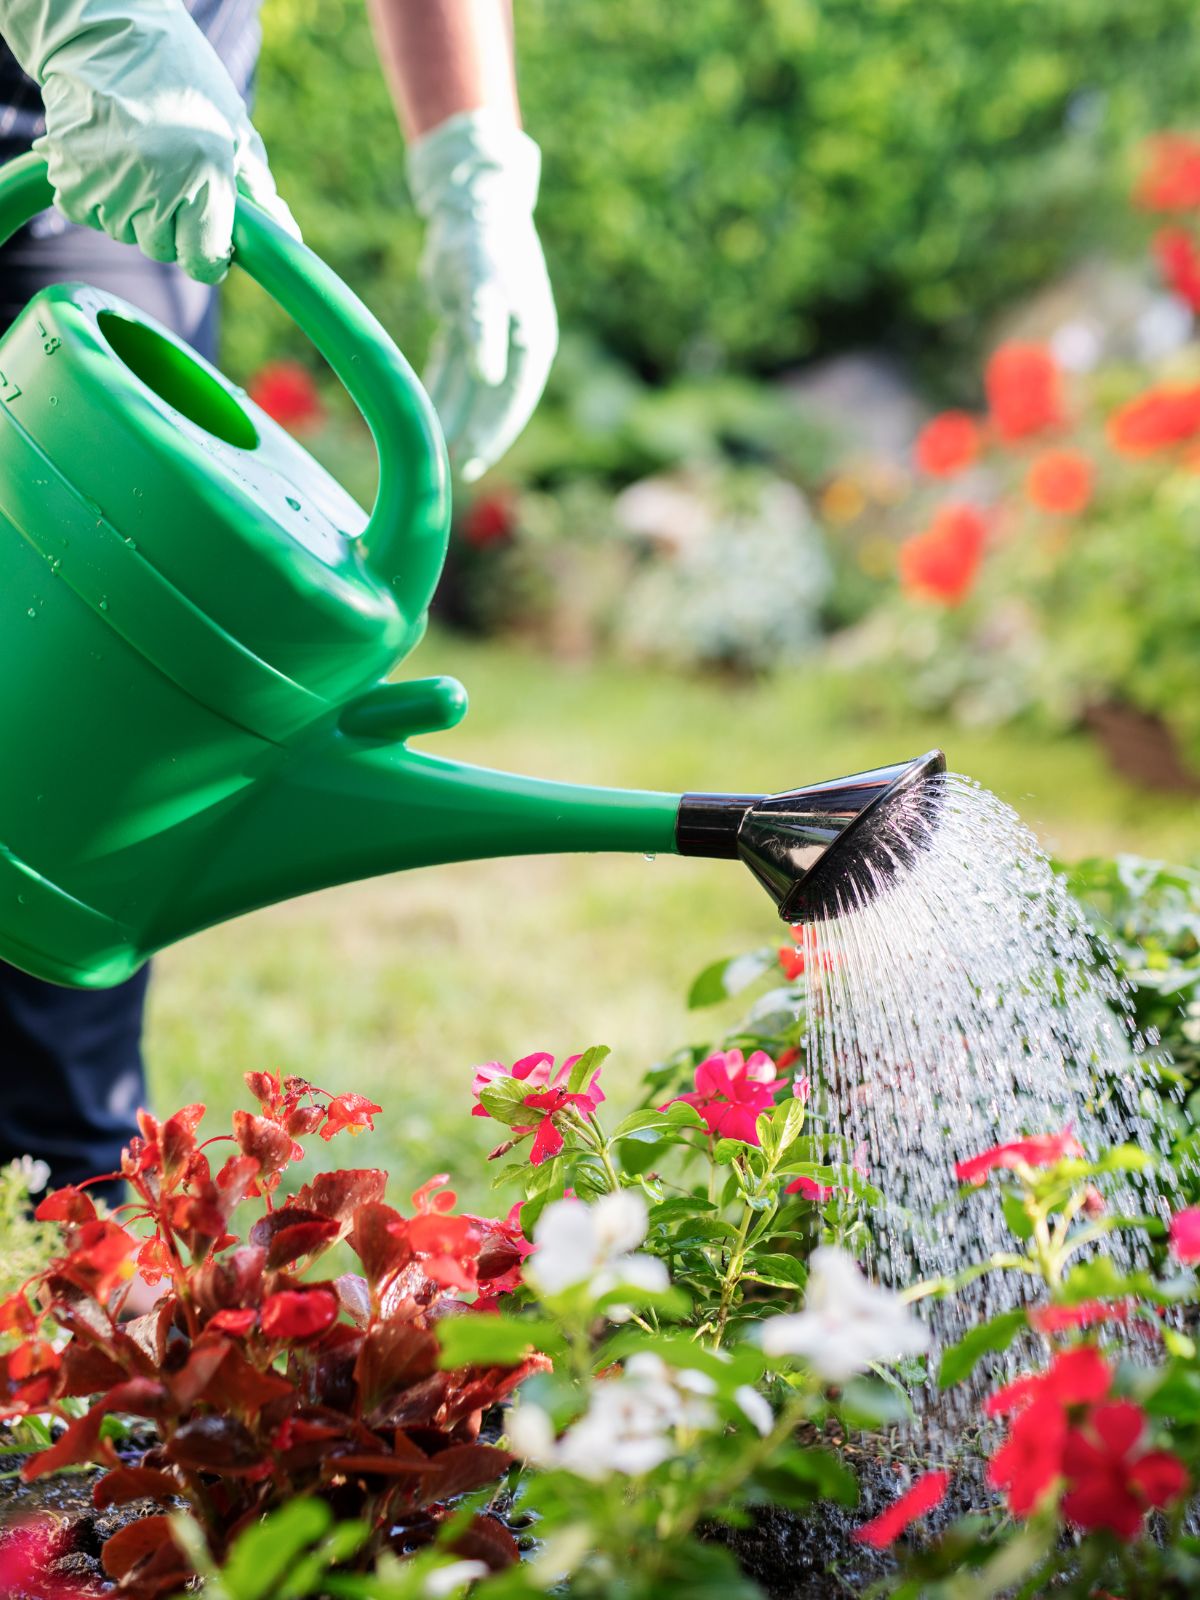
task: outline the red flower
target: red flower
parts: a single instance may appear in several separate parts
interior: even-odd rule
[[[1153,241],[1153,251],[1161,272],[1169,287],[1195,311],[1200,311],[1200,255],[1190,234],[1183,228],[1170,227],[1159,230]]]
[[[801,1175],[785,1187],[784,1192],[788,1194],[799,1193],[806,1199],[819,1204],[824,1203],[836,1192],[832,1186],[825,1186],[810,1177]]]
[[[1200,431],[1200,385],[1181,387],[1152,389],[1125,404],[1109,417],[1106,430],[1110,445],[1120,453],[1134,457],[1146,456],[1192,440]]]
[[[1124,1322],[1129,1320],[1132,1308],[1128,1302],[1107,1303],[1100,1301],[1090,1301],[1071,1306],[1047,1306],[1030,1308],[1028,1315],[1030,1325],[1039,1333],[1049,1336],[1071,1329],[1084,1328],[1108,1322]]]
[[[928,529],[909,538],[900,548],[899,565],[902,584],[909,593],[950,605],[959,604],[972,587],[982,559],[987,529],[985,518],[979,509],[964,503],[951,503],[936,512]]]
[[[1057,1353],[1049,1369],[1042,1373],[1021,1377],[1006,1385],[985,1400],[983,1409],[988,1416],[1011,1415],[1044,1400],[1059,1408],[1093,1403],[1105,1398],[1111,1389],[1112,1370],[1103,1356],[1094,1346],[1080,1345]]]
[[[374,1116],[380,1113],[382,1108],[365,1097],[357,1094],[347,1094],[333,1098],[328,1105],[326,1121],[319,1131],[322,1140],[329,1141],[343,1129],[348,1129],[353,1137],[364,1128],[374,1131]]]
[[[1062,1475],[1064,1450],[1068,1431],[1068,1409],[1104,1400],[1111,1388],[1112,1370],[1094,1346],[1079,1346],[1058,1353],[1048,1371],[1020,1378],[988,1398],[983,1407],[987,1415],[1015,1415],[1007,1438],[990,1459],[986,1475],[989,1485],[1005,1492],[1011,1512],[1018,1516],[1028,1515]]]
[[[1172,1250],[1179,1261],[1189,1265],[1200,1261],[1200,1209],[1190,1208],[1173,1214],[1170,1224],[1170,1241]]]
[[[570,1057],[556,1070],[554,1057],[546,1052],[539,1052],[518,1060],[509,1068],[496,1061],[477,1068],[472,1089],[478,1100],[471,1115],[487,1117],[491,1115],[478,1097],[492,1083],[507,1077],[529,1083],[533,1092],[523,1098],[521,1104],[541,1114],[540,1118],[530,1124],[513,1128],[514,1135],[521,1138],[531,1132],[535,1133],[530,1162],[537,1166],[562,1151],[564,1141],[560,1130],[554,1121],[555,1115],[571,1106],[579,1106],[588,1114],[594,1113],[605,1097],[599,1086],[600,1068],[594,1072],[590,1083],[577,1092],[571,1092],[566,1088],[573,1068],[581,1057],[577,1054]]]
[[[291,1341],[314,1338],[328,1330],[338,1317],[338,1301],[331,1291],[319,1288],[304,1290],[282,1290],[268,1297],[263,1304],[261,1314],[261,1329],[268,1338]]]
[[[403,1232],[426,1277],[441,1288],[474,1291],[477,1281],[476,1261],[482,1240],[469,1218],[428,1212],[405,1223],[391,1225],[390,1232]]]
[[[536,1248],[526,1238],[520,1222],[520,1214],[523,1202],[517,1200],[503,1220],[468,1216],[482,1240],[476,1265],[481,1292],[472,1309],[479,1311],[497,1311],[500,1297],[514,1292],[522,1285],[521,1264]]]
[[[1081,1158],[1085,1153],[1069,1126],[1060,1133],[1035,1136],[996,1146],[976,1156],[956,1163],[954,1169],[957,1180],[961,1183],[982,1184],[987,1173],[999,1169],[1012,1169],[1022,1165],[1033,1167],[1051,1165],[1064,1158]]]
[[[972,464],[979,454],[982,443],[981,429],[974,419],[962,411],[951,410],[939,414],[923,427],[917,438],[914,452],[918,469],[931,476],[945,478],[956,475]]]
[[[1062,1515],[1084,1531],[1107,1529],[1126,1542],[1137,1537],[1148,1509],[1162,1508],[1186,1492],[1189,1480],[1182,1461],[1167,1451],[1136,1451],[1145,1429],[1145,1414],[1133,1401],[1121,1400],[1092,1407],[1083,1426],[1071,1429],[1065,1441],[1062,1464],[1067,1486],[1062,1501]]]
[[[923,1475],[885,1511],[855,1531],[854,1539],[878,1549],[889,1547],[914,1522],[942,1503],[949,1488],[950,1474],[944,1471],[931,1471]]]
[[[1002,345],[993,353],[986,366],[984,379],[991,420],[999,436],[1006,441],[1016,441],[1040,432],[1062,421],[1059,369],[1050,351],[1041,345],[1013,342]]]
[[[1200,141],[1189,135],[1177,133],[1163,133],[1147,142],[1148,164],[1135,189],[1135,202],[1144,209],[1155,211],[1181,211],[1200,206]]]
[[[266,363],[250,381],[248,393],[251,399],[277,423],[295,433],[310,431],[324,421],[324,411],[313,379],[307,368],[297,362],[282,360]]]
[[[513,501],[509,494],[498,492],[475,499],[462,518],[462,530],[467,542],[477,548],[512,542],[516,521]]]
[[[235,1337],[242,1337],[251,1330],[257,1321],[258,1314],[253,1308],[220,1310],[211,1317],[207,1325],[207,1330],[226,1333]]]
[[[1015,1418],[1005,1442],[995,1451],[988,1464],[986,1479],[989,1486],[1004,1492],[1011,1512],[1017,1516],[1027,1516],[1059,1478],[1067,1429],[1065,1413],[1051,1403],[1042,1402],[1031,1406]]]
[[[804,950],[794,945],[779,946],[778,958],[785,977],[790,981],[794,981],[804,974],[806,966],[806,956]]]
[[[758,1115],[773,1108],[775,1092],[785,1084],[786,1078],[774,1078],[775,1062],[765,1052],[755,1051],[747,1061],[741,1050],[733,1049],[709,1057],[695,1069],[694,1091],[675,1097],[660,1108],[679,1102],[690,1104],[698,1111],[712,1137],[732,1139],[754,1145],[759,1143],[756,1125]]]
[[[1047,451],[1035,459],[1029,469],[1025,483],[1026,494],[1031,503],[1043,511],[1065,515],[1074,515],[1084,510],[1092,499],[1093,483],[1093,467],[1087,456],[1076,450]]]

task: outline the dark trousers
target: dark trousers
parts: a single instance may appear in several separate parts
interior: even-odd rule
[[[48,1162],[52,1187],[117,1170],[122,1147],[136,1131],[136,1112],[146,1099],[141,1034],[149,968],[111,990],[75,991],[39,980],[0,962],[0,1163],[27,1153]],[[0,330],[5,329],[33,293],[52,282],[82,280],[118,295],[185,338],[207,359],[214,359],[216,320],[215,291],[186,278],[178,269],[151,262],[131,246],[118,245],[91,230],[66,225],[55,213],[47,213],[0,250]],[[94,1191],[116,1199],[118,1184]],[[9,766],[9,782],[20,767]]]

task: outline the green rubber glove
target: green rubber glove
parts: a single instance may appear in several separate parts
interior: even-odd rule
[[[69,220],[95,227],[122,243],[135,243],[153,260],[179,263],[193,277],[208,284],[221,280],[229,265],[236,198],[239,189],[298,237],[291,214],[276,192],[263,147],[242,100],[213,49],[179,0],[2,0],[0,30],[23,69],[41,85],[48,131],[34,145],[46,157],[57,206]]]
[[[540,152],[533,140],[498,113],[482,110],[455,115],[415,142],[408,152],[408,175],[416,203],[428,226],[421,272],[440,320],[424,381],[464,479],[475,480],[506,452],[528,421],[542,393],[557,347],[557,319],[543,254],[533,220],[540,170]]]

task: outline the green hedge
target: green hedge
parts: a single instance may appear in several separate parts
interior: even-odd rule
[[[1123,153],[1141,132],[1200,114],[1200,32],[1189,0],[630,0],[516,0],[525,119],[546,153],[541,222],[563,318],[652,372],[708,363],[767,371],[822,347],[884,333],[893,338],[962,331],[990,309],[1053,271],[1123,208]],[[258,117],[278,174],[312,241],[356,284],[402,337],[419,347],[425,332],[413,278],[419,242],[404,184],[402,147],[378,73],[360,0],[269,0]],[[239,288],[232,312],[239,364],[262,353],[278,326]]]

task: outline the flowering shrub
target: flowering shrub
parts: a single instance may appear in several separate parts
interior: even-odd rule
[[[1002,1506],[948,1530],[940,1547],[918,1557],[894,1594],[945,1598],[965,1592],[955,1574],[974,1573],[972,1593],[990,1594],[989,1580],[1028,1594],[1191,1594],[1200,1569],[1183,1528],[1188,1494],[1200,1475],[1200,1411],[1196,1344],[1177,1327],[1171,1308],[1195,1299],[1195,1281],[1119,1266],[1097,1246],[1110,1234],[1134,1229],[1158,1241],[1165,1230],[1157,1215],[1131,1216],[1109,1212],[1101,1188],[1128,1189],[1129,1175],[1148,1171],[1154,1160],[1136,1147],[1122,1147],[1089,1161],[1066,1129],[983,1152],[959,1168],[969,1183],[995,1182],[1014,1246],[981,1264],[982,1271],[1021,1274],[1030,1286],[1030,1301],[975,1325],[941,1356],[940,1385],[964,1383],[981,1364],[1017,1350],[1016,1372],[986,1396],[981,1410],[1001,1430],[987,1442],[986,1485],[1002,1497]],[[1200,1260],[1200,1215],[1185,1210],[1173,1219],[1170,1232],[1176,1262]],[[1104,1350],[1096,1339],[1112,1326],[1139,1330],[1126,1351]],[[920,1285],[911,1294],[955,1292],[957,1285]]]
[[[896,589],[862,630],[857,650],[866,696],[902,696],[926,710],[954,710],[972,725],[1022,715],[1060,727],[1089,723],[1110,740],[1156,737],[1155,754],[1115,752],[1119,768],[1144,782],[1179,787],[1200,775],[1200,701],[1191,690],[1200,675],[1200,588],[1194,580],[1200,556],[1200,376],[1194,343],[1135,365],[1102,366],[1070,349],[1071,323],[1048,343],[1005,342],[990,354],[980,378],[985,403],[978,415],[958,408],[935,416],[919,433],[913,450],[914,477],[907,512],[887,511],[888,526],[906,532],[895,555]],[[1194,312],[1200,311],[1200,209],[1191,184],[1200,141],[1172,134],[1152,146],[1135,199],[1166,222],[1152,245],[1167,287]]]
[[[458,1307],[461,1293],[487,1292],[516,1256],[504,1247],[504,1226],[453,1215],[454,1197],[438,1177],[415,1193],[408,1217],[384,1202],[385,1173],[370,1169],[320,1173],[282,1202],[274,1200],[304,1137],[368,1124],[379,1108],[358,1095],[331,1097],[302,1080],[252,1073],[246,1080],[261,1109],[234,1113],[232,1134],[198,1138],[204,1107],[191,1105],[161,1123],[145,1112],[120,1169],[135,1197],[117,1216],[101,1217],[83,1188],[60,1189],[43,1200],[36,1215],[62,1229],[62,1253],[0,1308],[0,1324],[18,1340],[3,1362],[5,1415],[49,1414],[66,1424],[59,1436],[21,1468],[26,1480],[80,1462],[107,1466],[94,1491],[99,1508],[140,1500],[187,1503],[218,1558],[238,1529],[299,1495],[322,1494],[343,1515],[362,1516],[370,1528],[360,1558],[368,1562],[390,1544],[418,1545],[433,1537],[447,1500],[499,1478],[512,1458],[477,1438],[482,1413],[542,1362],[525,1354],[446,1369],[439,1365],[438,1324]],[[104,1546],[105,1570],[137,1597],[169,1593],[186,1579],[192,1566],[165,1513],[129,1524]],[[457,1548],[498,1568],[515,1559],[516,1545],[501,1524],[484,1516],[458,1531]],[[119,1462],[103,1424],[114,1413],[147,1418],[159,1441],[135,1467]],[[120,1315],[135,1271],[164,1291],[152,1312],[125,1323]],[[340,1240],[357,1256],[361,1271],[325,1280],[310,1276],[318,1261]],[[51,1324],[65,1331],[65,1341],[46,1336]]]

